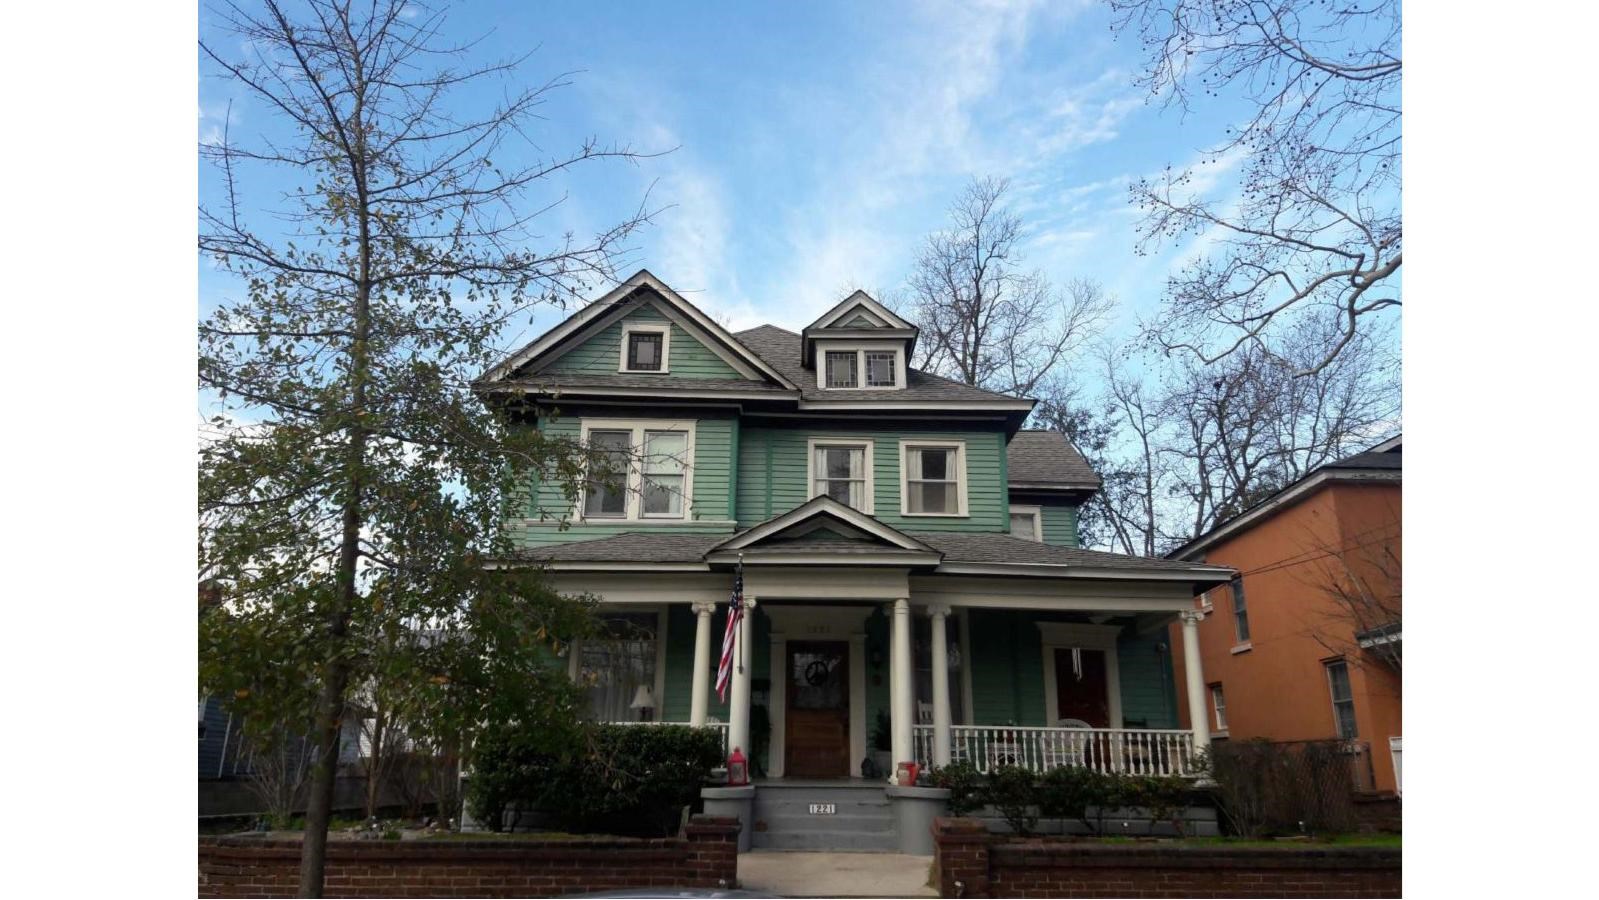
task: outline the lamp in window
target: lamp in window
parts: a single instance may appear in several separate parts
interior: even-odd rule
[[[650,686],[642,684],[638,686],[629,707],[639,711],[639,721],[651,721],[655,702]]]

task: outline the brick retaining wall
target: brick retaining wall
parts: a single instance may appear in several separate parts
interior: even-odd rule
[[[1401,897],[1401,853],[1397,848],[1309,846],[1239,847],[1150,843],[1110,844],[1039,839],[1017,839],[990,835],[981,821],[940,817],[934,824],[936,880],[942,897],[1305,897]]]
[[[328,844],[325,897],[540,897],[642,887],[732,887],[736,885],[738,821],[734,818],[695,816],[681,837],[654,839],[583,837],[564,840],[334,840]],[[240,836],[201,837],[199,847],[199,897],[291,897],[297,894],[300,842]]]

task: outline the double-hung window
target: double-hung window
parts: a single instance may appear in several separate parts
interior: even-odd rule
[[[1222,685],[1218,683],[1209,686],[1214,713],[1214,726],[1217,731],[1226,731],[1228,727],[1226,715],[1226,702]]]
[[[902,498],[902,514],[916,516],[966,516],[965,449],[961,442],[908,442],[901,442]]]
[[[1338,738],[1342,740],[1352,740],[1358,737],[1354,704],[1347,664],[1344,660],[1335,660],[1325,664],[1334,713],[1335,724]]]
[[[590,454],[581,507],[583,518],[596,520],[685,519],[691,504],[692,487],[693,423],[609,420],[583,420],[582,435]]]
[[[1232,578],[1230,584],[1232,597],[1236,636],[1239,643],[1244,643],[1250,641],[1250,635],[1246,601],[1242,576]]]
[[[857,510],[868,513],[872,512],[872,446],[870,442],[811,440],[810,445],[810,461],[811,497],[826,495]]]
[[[632,451],[632,432],[628,430],[595,430],[588,433],[590,456],[584,507],[584,518],[626,518],[627,511]]]

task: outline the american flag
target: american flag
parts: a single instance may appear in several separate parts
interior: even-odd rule
[[[736,631],[743,614],[742,579],[742,567],[741,562],[736,570],[735,579],[729,603],[729,610],[715,687],[720,701],[726,702],[733,664]]]

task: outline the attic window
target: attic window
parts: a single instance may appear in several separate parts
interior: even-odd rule
[[[826,380],[828,388],[858,388],[857,353],[851,352],[826,352]]]
[[[892,352],[869,352],[865,354],[866,370],[866,382],[868,387],[893,387],[896,383],[896,354]]]
[[[669,331],[667,326],[648,325],[629,323],[623,326],[622,357],[619,372],[636,372],[663,373],[667,372],[669,345]]]

